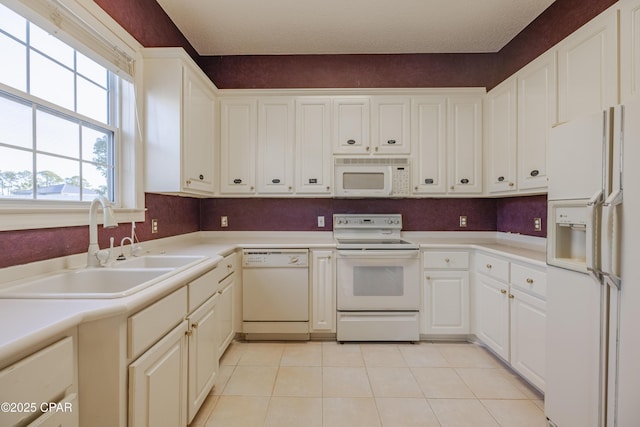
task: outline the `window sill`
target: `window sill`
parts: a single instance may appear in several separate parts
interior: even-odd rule
[[[89,207],[52,207],[33,209],[35,208],[22,208],[18,207],[0,208],[0,231],[66,227],[79,226],[85,226],[89,224]],[[118,223],[140,222],[145,220],[145,209],[131,209],[124,208],[120,209],[114,209]],[[99,212],[98,217],[98,223],[102,223],[102,216]]]

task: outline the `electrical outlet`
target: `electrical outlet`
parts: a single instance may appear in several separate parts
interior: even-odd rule
[[[324,227],[325,227],[325,217],[323,216],[318,216],[317,219],[317,225],[319,228]]]
[[[158,233],[158,219],[151,219],[151,233],[154,234]]]
[[[534,231],[541,231],[542,229],[542,227],[541,218],[534,218]]]
[[[467,227],[467,216],[460,216],[459,219],[459,226],[462,228]]]
[[[220,225],[222,228],[227,227],[228,227],[228,217],[226,216],[221,216],[220,221]]]

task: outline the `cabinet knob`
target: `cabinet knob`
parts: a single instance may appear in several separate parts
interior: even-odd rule
[[[530,172],[530,176],[535,177],[539,175],[539,170],[533,170]]]
[[[516,298],[515,297],[513,294],[509,294],[509,298],[512,299]]]
[[[378,147],[375,147],[375,148],[376,153],[379,149]]]
[[[511,187],[515,186],[514,185],[513,181],[512,183],[511,181],[508,185]]]
[[[199,177],[200,180],[203,180],[204,179],[204,175],[202,174],[200,174]]]
[[[448,262],[449,264],[450,260],[449,258],[445,258],[444,260],[447,264]]]
[[[252,192],[254,190],[254,186],[251,186],[250,189]]]
[[[197,329],[199,325],[198,322],[195,322],[191,325],[193,329]]]
[[[356,141],[352,139],[348,139],[350,140],[347,140],[347,144],[349,145],[353,145],[357,142]]]
[[[492,267],[492,265],[491,264],[487,264],[486,267],[487,269],[491,269]]]
[[[230,265],[229,263],[226,267],[228,268],[226,269],[231,269],[232,267],[231,263]]]
[[[274,184],[278,184],[282,181],[281,180],[277,178],[273,178],[275,179],[272,179],[272,183]]]
[[[455,188],[456,187],[452,185],[450,188],[450,190],[454,190]]]
[[[497,178],[498,183],[499,182],[503,182],[505,178],[503,177],[505,176],[501,176]]]
[[[431,277],[430,276],[426,276],[426,280],[431,280]]]
[[[326,189],[329,190],[330,190],[330,186],[327,186]]]
[[[418,186],[415,186],[414,189],[416,191],[418,191]]]
[[[186,180],[186,185],[190,185],[191,184],[191,180]]]
[[[185,334],[188,338],[189,337],[192,335],[192,331],[191,330],[187,330],[186,332],[185,330]]]
[[[292,191],[292,186],[289,186],[288,189],[290,191]]]
[[[534,282],[534,280],[530,278],[527,278],[526,281],[528,284],[533,284]]]
[[[502,294],[506,294],[507,292],[507,290],[505,289],[501,289],[500,292]]]
[[[368,145],[366,148],[366,151],[369,151],[370,149],[370,148]]]

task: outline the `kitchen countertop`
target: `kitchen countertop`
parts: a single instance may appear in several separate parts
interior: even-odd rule
[[[47,339],[86,322],[108,317],[131,314],[152,303],[212,268],[226,255],[238,248],[297,248],[332,249],[336,246],[331,232],[200,232],[142,243],[145,254],[205,255],[209,258],[188,269],[180,271],[159,283],[128,297],[112,299],[0,299],[0,324],[4,325],[0,332],[0,367],[4,366],[7,358],[36,346]],[[545,239],[506,235],[492,232],[403,232],[405,238],[419,244],[422,249],[437,248],[458,248],[477,249],[500,255],[505,255],[543,266],[545,260],[544,243]],[[11,280],[52,273],[57,270],[69,268],[81,268],[87,255],[81,254],[65,258],[2,269],[2,276]],[[0,288],[7,286],[6,278]]]

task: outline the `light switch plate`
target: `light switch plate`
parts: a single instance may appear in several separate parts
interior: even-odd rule
[[[227,227],[228,227],[228,217],[226,216],[221,216],[220,221],[220,225],[222,228]]]
[[[325,220],[324,216],[318,216],[317,219],[317,225],[319,228],[324,227],[325,227]]]

